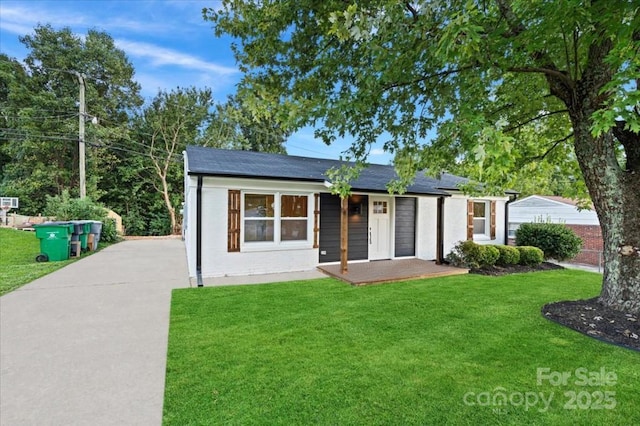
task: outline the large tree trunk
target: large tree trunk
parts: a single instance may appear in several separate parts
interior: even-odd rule
[[[601,43],[591,45],[584,73],[579,81],[570,81],[567,76],[560,76],[556,73],[548,73],[547,78],[551,94],[562,100],[567,107],[574,131],[574,150],[601,226],[604,245],[604,270],[602,290],[599,299],[604,305],[617,310],[640,314],[640,136],[616,127],[598,136],[592,135],[593,113],[603,107],[608,95],[602,89],[611,79],[612,71],[604,59],[611,48],[611,41],[605,38]],[[619,161],[620,147],[625,151],[626,161]]]
[[[600,299],[601,303],[611,308],[640,315],[640,176],[628,161],[624,168],[618,162],[615,150],[617,143],[611,131],[598,137],[593,137],[590,130],[590,111],[582,111],[582,114],[571,114],[575,135],[575,152],[600,222],[604,244],[604,268],[603,283]]]

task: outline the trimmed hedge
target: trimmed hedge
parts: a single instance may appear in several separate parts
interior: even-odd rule
[[[515,247],[504,245],[497,245],[496,248],[499,252],[500,255],[496,263],[501,266],[517,265],[520,260],[520,254],[519,250]]]
[[[579,253],[582,247],[582,240],[576,235],[574,231],[562,224],[556,223],[523,223],[516,232],[516,246],[532,246],[540,248],[543,251],[545,260],[551,258],[561,261],[573,258]]]
[[[454,266],[463,267],[473,269],[493,266],[497,264],[501,266],[506,266],[519,264],[529,266],[536,266],[543,262],[544,259],[542,250],[536,247],[523,246],[513,247],[502,245],[481,245],[470,240],[459,242],[447,256],[445,260]]]
[[[544,261],[544,254],[542,250],[537,247],[529,246],[517,246],[517,249],[519,252],[520,257],[519,264],[529,266],[536,266],[540,264]]]

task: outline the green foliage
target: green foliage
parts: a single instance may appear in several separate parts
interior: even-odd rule
[[[591,119],[597,131],[609,131],[623,110],[628,129],[637,129],[640,118],[636,112],[639,39],[633,29],[640,27],[640,18],[633,2],[623,2],[614,9],[587,2],[563,2],[563,14],[558,14],[557,5],[541,2],[504,2],[503,6],[458,0],[449,1],[446,8],[432,2],[415,7],[410,3],[391,1],[348,3],[339,0],[288,2],[240,2],[225,0],[220,7],[205,9],[204,18],[212,22],[217,35],[234,37],[236,57],[245,73],[239,89],[254,112],[276,120],[291,129],[322,123],[316,134],[327,143],[350,134],[355,140],[351,150],[355,158],[366,159],[371,143],[383,141],[385,150],[394,154],[410,152],[428,158],[428,162],[403,162],[402,167],[414,171],[423,164],[434,174],[447,169],[496,187],[517,187],[533,180],[559,191],[587,197],[572,143],[574,123],[569,120],[566,102],[549,86],[559,84],[574,86],[590,68],[606,64],[609,73],[601,94],[608,99]],[[603,61],[591,62],[587,52],[604,41],[614,42]],[[601,86],[591,91],[595,97]]]
[[[45,209],[45,215],[55,217],[58,221],[81,220],[91,220],[103,222],[101,233],[101,241],[108,243],[116,242],[120,238],[116,230],[115,220],[107,218],[107,210],[101,204],[94,202],[88,198],[83,199],[75,198],[71,198],[69,192],[65,190],[60,196],[47,197],[47,203]]]
[[[582,247],[582,241],[575,233],[575,232],[563,224],[555,223],[523,223],[516,232],[516,245],[521,246],[534,246],[540,248],[544,253],[544,258],[549,259],[549,258],[561,261],[574,258],[580,251]]]
[[[116,223],[115,219],[110,218],[106,218],[102,221],[103,223],[100,238],[101,242],[111,243],[116,242],[120,240],[120,236],[117,231],[116,227]]]
[[[544,259],[544,255],[542,250],[536,247],[530,246],[518,246],[516,247],[519,252],[519,264],[527,266],[536,266],[542,263]]]
[[[486,267],[495,265],[498,260],[500,256],[500,252],[495,246],[491,245],[482,245],[480,252],[481,256],[480,261],[480,267]]]
[[[494,246],[499,252],[499,257],[496,263],[501,266],[517,265],[520,260],[520,253],[516,247],[509,246],[505,245],[496,245]]]
[[[469,240],[465,241],[459,242],[446,257],[446,260],[454,266],[470,268],[479,268],[492,266],[496,264],[500,256],[500,251],[495,247],[491,245],[481,245]]]
[[[79,82],[74,72],[85,73],[86,110],[89,115],[98,117],[99,125],[86,125],[86,158],[87,194],[98,200],[103,193],[101,179],[105,170],[109,170],[113,157],[111,145],[120,141],[128,123],[128,112],[143,103],[139,93],[139,85],[133,81],[133,68],[123,51],[116,48],[113,39],[106,33],[93,30],[82,36],[75,33],[69,28],[55,29],[48,25],[38,25],[31,34],[19,38],[29,51],[23,63],[0,55],[0,88],[4,87],[6,91],[0,95],[0,107],[2,114],[0,128],[9,130],[0,139],[0,157],[10,158],[8,162],[2,165],[0,193],[20,197],[21,213],[31,215],[41,214],[48,196],[59,195],[64,188],[76,194],[79,183],[77,160]]]
[[[285,143],[289,133],[273,120],[267,120],[260,114],[253,114],[245,104],[240,95],[228,96],[226,103],[217,105],[211,116],[211,120],[206,129],[201,143],[206,146],[221,148],[245,150],[259,152],[286,153]]]
[[[65,190],[58,196],[47,196],[47,203],[44,211],[44,215],[57,217],[55,219],[60,221],[77,220],[93,220],[102,221],[107,217],[107,212],[103,206],[94,202],[89,198],[82,199],[78,198],[71,198],[69,191]]]

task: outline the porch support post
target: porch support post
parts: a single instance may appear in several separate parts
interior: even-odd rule
[[[196,263],[197,287],[203,287],[202,272],[202,194],[203,178],[200,174],[197,178],[196,201]]]
[[[436,264],[441,265],[444,259],[444,202],[445,198],[441,196],[437,198],[437,215],[436,250]]]
[[[348,196],[341,196],[341,209],[340,232],[340,268],[341,274],[346,274],[348,271],[348,262],[347,264],[348,255]]]

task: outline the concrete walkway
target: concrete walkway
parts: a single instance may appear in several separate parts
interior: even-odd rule
[[[0,425],[161,425],[171,289],[189,286],[184,246],[180,239],[152,239],[121,242],[85,258],[0,298]]]

